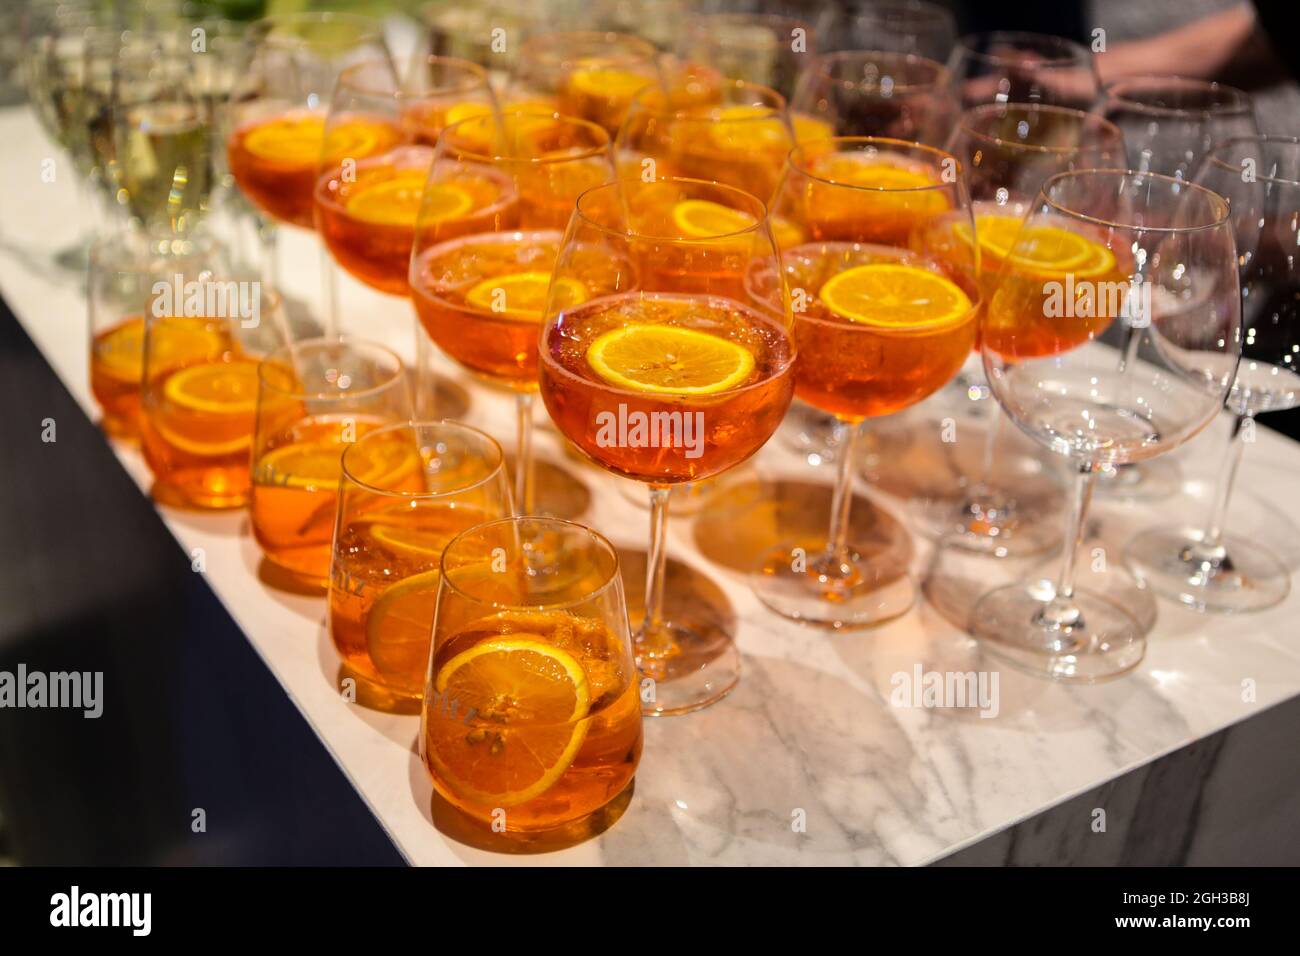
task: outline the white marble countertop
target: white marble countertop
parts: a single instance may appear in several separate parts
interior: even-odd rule
[[[1090,688],[1052,685],[1002,669],[998,716],[890,705],[891,675],[922,670],[997,669],[980,659],[977,647],[925,602],[883,629],[835,635],[789,623],[760,608],[740,572],[712,563],[700,552],[694,521],[676,517],[670,525],[670,556],[710,577],[732,608],[744,661],[740,687],[722,703],[688,716],[647,721],[645,750],[629,810],[606,834],[566,850],[531,856],[504,856],[449,840],[430,821],[428,780],[414,750],[418,718],[383,714],[346,702],[335,689],[336,658],[323,625],[324,600],[272,591],[257,580],[259,554],[243,514],[191,514],[160,508],[160,514],[185,552],[205,548],[209,584],[403,853],[412,863],[619,864],[920,864],[935,859],[1300,692],[1300,591],[1269,612],[1242,618],[1198,616],[1161,600],[1146,659],[1134,674]],[[74,241],[84,215],[66,161],[39,131],[28,109],[0,110],[0,292],[88,416],[98,417],[88,385],[85,279],[55,267],[52,254]],[[1245,459],[1233,520],[1278,541],[1298,566],[1300,446],[1263,429]],[[623,495],[620,480],[569,462],[593,493],[583,520],[622,545],[644,549],[648,514]],[[387,342],[409,356],[412,338],[409,306],[395,299],[382,302],[344,277],[344,330]],[[1194,502],[1178,497],[1158,502],[1100,503],[1095,516],[1102,541],[1121,541],[1146,524],[1186,517]],[[439,372],[462,384],[473,397],[468,419],[509,442],[514,415],[510,398],[479,386],[440,359]],[[317,260],[313,236],[288,232],[283,243],[287,293],[314,300]],[[773,441],[754,461],[754,475],[828,482],[831,477]],[[1190,489],[1202,495],[1225,436],[1217,426],[1178,455]],[[120,462],[146,494],[151,477],[136,449],[117,445]],[[992,584],[1011,571],[1005,563],[980,558],[973,575]],[[540,429],[541,457],[563,460],[554,432]],[[42,181],[41,162],[50,157],[58,163],[55,183]],[[929,568],[929,547],[918,537],[917,570]]]

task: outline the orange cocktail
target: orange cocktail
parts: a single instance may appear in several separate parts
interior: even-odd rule
[[[227,145],[227,156],[230,170],[241,190],[254,204],[273,218],[306,228],[313,228],[313,193],[319,167],[324,164],[338,164],[346,158],[358,161],[391,148],[401,139],[398,124],[381,117],[356,115],[332,126],[328,140],[325,135],[325,115],[321,110],[294,109],[286,112],[247,120],[234,130]]]
[[[777,427],[791,398],[794,348],[787,328],[778,321],[732,299],[667,293],[612,295],[567,311],[542,342],[541,390],[557,427],[600,466],[638,481],[667,484],[708,478],[735,466],[758,450]],[[650,427],[663,430],[650,441]]]
[[[103,412],[102,427],[111,435],[126,437],[138,435],[140,407],[140,385],[143,374],[143,347],[145,324],[143,317],[138,315],[126,315],[116,323],[97,332],[92,338],[90,360],[90,382],[92,393]]]
[[[386,426],[373,431],[345,449],[330,573],[329,624],[336,651],[353,674],[393,699],[418,699],[424,687],[443,548],[461,531],[510,513],[512,507],[500,447],[486,434],[454,422],[435,422]]]
[[[162,499],[199,507],[216,508],[239,507],[246,503],[249,487],[249,459],[255,422],[258,358],[247,354],[222,320],[170,316],[149,320],[142,390],[142,441],[145,458],[156,478],[156,492]]]
[[[641,709],[617,558],[610,544],[590,530],[568,522],[526,517],[495,522],[463,533],[445,550],[422,717],[420,751],[439,796],[481,825],[490,825],[496,840],[509,841],[583,821],[619,797],[633,781],[642,746]]]

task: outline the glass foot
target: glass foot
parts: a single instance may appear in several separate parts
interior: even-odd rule
[[[637,634],[634,648],[643,683],[641,690],[642,712],[645,716],[662,716],[682,714],[701,709],[722,699],[735,687],[739,679],[740,655],[730,634],[703,623],[692,622],[688,625],[665,622],[657,628],[653,639],[647,638],[644,631]]]
[[[776,613],[797,621],[839,629],[872,627],[894,620],[907,612],[915,602],[917,589],[908,568],[907,554],[895,548],[871,549],[852,549],[840,561],[793,546],[782,546],[770,552],[761,570],[751,576],[751,585],[758,599]]]
[[[992,591],[980,598],[971,615],[971,632],[990,656],[1033,675],[1071,683],[1089,684],[1117,677],[1135,668],[1144,657],[1146,643],[1143,628],[1132,614],[1100,593],[1081,589],[1075,591],[1068,608],[1055,600],[1055,589],[1049,581],[1012,584]]]
[[[920,519],[924,526],[947,544],[978,553],[999,557],[1026,557],[1048,552],[1060,546],[1061,534],[1058,512],[1061,505],[1061,495],[1053,487],[1053,492],[1022,501],[993,491],[982,494],[972,494],[955,504],[950,501],[928,501],[921,509]]]
[[[1108,465],[1098,469],[1095,490],[1097,494],[1119,499],[1135,501],[1165,500],[1181,492],[1182,474],[1177,462],[1167,456],[1131,464]]]
[[[1284,601],[1290,589],[1290,575],[1281,560],[1256,542],[1236,535],[1226,535],[1218,548],[1203,545],[1201,532],[1183,528],[1153,528],[1136,536],[1125,548],[1125,563],[1133,573],[1157,593],[1178,601],[1194,610],[1224,613],[1258,612]]]

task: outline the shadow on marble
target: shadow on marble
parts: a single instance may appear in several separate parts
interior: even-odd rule
[[[535,504],[533,513],[552,516],[570,520],[578,520],[589,510],[593,497],[590,487],[569,469],[538,455],[534,460],[533,469]],[[513,488],[515,455],[508,452],[505,457]]]
[[[317,658],[323,679],[341,696],[345,693],[345,681],[352,680],[350,687],[355,696],[350,712],[395,741],[405,745],[405,731],[401,730],[402,737],[394,736],[406,723],[395,723],[389,719],[395,716],[419,716],[421,704],[420,700],[390,693],[361,674],[341,660],[331,638],[327,621],[323,615],[317,627]]]
[[[783,479],[763,480],[747,479],[721,488],[707,510],[696,517],[692,531],[696,546],[709,561],[744,576],[759,570],[769,552],[780,545],[801,546],[811,555],[824,549],[829,526],[832,488],[829,484]],[[892,514],[863,495],[855,494],[850,515],[851,543],[897,552],[900,569],[909,567],[914,547],[909,532]]]

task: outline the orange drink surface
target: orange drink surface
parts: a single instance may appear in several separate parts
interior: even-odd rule
[[[733,299],[665,292],[606,296],[573,308],[552,322],[541,345],[540,389],[556,426],[599,465],[637,481],[660,484],[692,481],[718,474],[748,458],[766,442],[781,420],[792,396],[794,347],[787,327]]]
[[[537,342],[551,278],[563,234],[556,230],[523,232],[479,233],[441,243],[420,253],[413,266],[413,299],[422,325],[443,351],[474,373],[529,391],[537,387]],[[574,273],[561,280],[560,294],[565,305],[575,305],[614,290],[619,274],[615,263],[594,249],[575,257]]]
[[[243,353],[225,321],[203,318],[169,317],[152,320],[145,362],[146,373],[142,385],[142,441],[145,458],[155,475],[159,493],[178,495],[186,504],[211,508],[238,507],[246,503],[250,482],[250,454],[256,414],[258,360]]]
[[[1030,221],[1021,232],[1021,219],[984,213],[974,217],[982,264],[982,282],[989,290],[981,340],[1007,361],[1061,354],[1101,335],[1121,312],[1133,269],[1131,252],[1122,248],[1110,249],[1100,231],[1090,231],[1084,226],[1067,228]],[[959,239],[970,244],[969,229],[957,224]]]
[[[795,303],[795,337],[799,354],[794,378],[797,397],[820,409],[852,421],[890,414],[915,404],[945,385],[959,370],[977,339],[980,294],[969,278],[933,259],[900,249],[852,243],[815,243],[784,250],[782,259]]]
[[[488,824],[504,817],[505,832],[546,830],[586,816],[606,805],[627,787],[634,775],[642,745],[641,715],[635,668],[626,649],[626,639],[615,636],[603,620],[563,610],[503,610],[458,623],[450,633],[441,635],[431,664],[422,731],[422,752],[440,796],[470,816]]]
[[[276,219],[306,228],[313,228],[313,192],[319,168],[337,165],[346,159],[358,161],[390,149],[400,141],[401,132],[397,124],[383,117],[360,114],[348,116],[332,126],[327,143],[325,133],[325,114],[317,110],[295,109],[274,116],[251,120],[240,125],[232,132],[226,149],[231,172],[241,190],[259,208]]]
[[[816,142],[804,148],[807,175],[797,180],[799,195],[791,198],[800,210],[810,241],[850,241],[906,246],[912,233],[929,219],[950,212],[951,203],[933,169],[904,157],[844,152],[816,153]]]
[[[259,437],[259,450],[252,474],[250,517],[255,539],[269,560],[301,577],[323,585],[328,581],[342,451],[347,445],[385,422],[380,419],[370,419],[350,413],[304,417],[274,434]]]
[[[93,395],[103,411],[103,427],[109,434],[122,437],[138,436],[139,426],[141,382],[143,375],[144,318],[139,315],[130,315],[94,335],[91,343],[90,366],[90,382]]]
[[[425,217],[446,237],[489,229],[493,224],[517,214],[517,196],[510,178],[485,169],[468,170],[444,180],[426,191],[425,186],[432,157],[425,147],[410,147],[357,163],[354,182],[343,179],[337,169],[320,177],[316,191],[317,228],[331,254],[348,272],[382,291],[400,295],[408,295],[411,247],[423,197]]]

